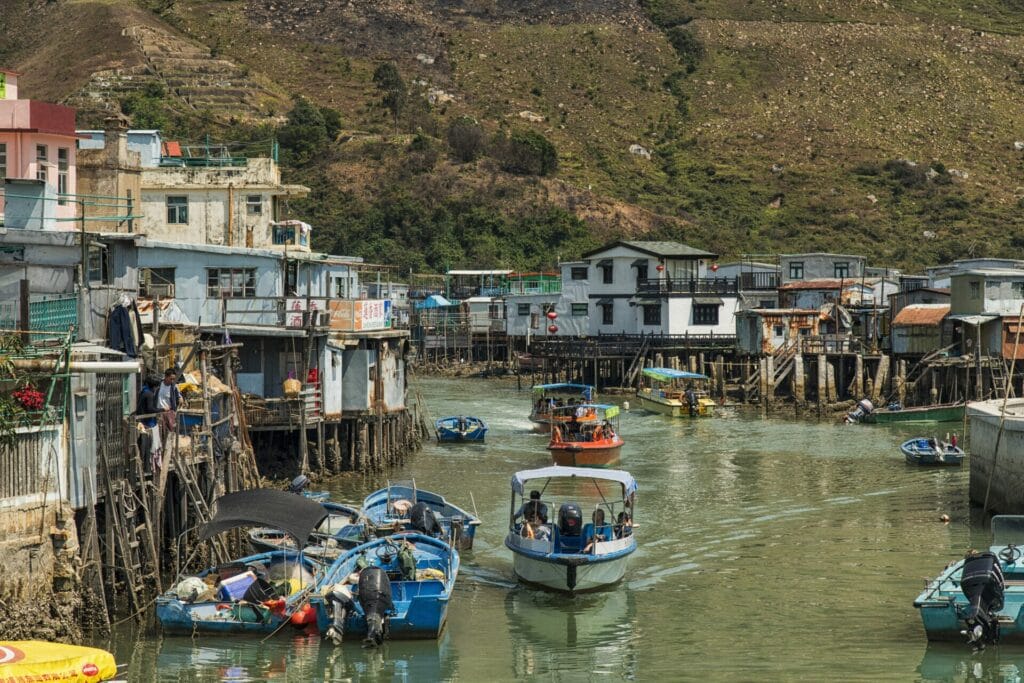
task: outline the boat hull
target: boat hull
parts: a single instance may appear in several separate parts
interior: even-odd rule
[[[964,406],[943,406],[927,408],[912,408],[895,411],[879,409],[864,417],[863,422],[874,424],[883,424],[913,422],[962,422],[964,418]]]
[[[926,439],[911,439],[900,446],[907,464],[918,466],[960,466],[965,455],[962,449],[957,448],[954,450],[946,449],[940,453],[933,448],[927,446]]]
[[[604,467],[618,463],[620,459],[622,443],[613,446],[601,447],[589,447],[582,445],[548,446],[554,462],[558,465],[580,467]]]
[[[641,408],[648,411],[673,417],[711,417],[714,412],[714,405],[713,401],[703,400],[698,403],[696,414],[691,415],[688,407],[680,401],[669,399],[662,399],[641,391],[637,396]]]
[[[577,593],[598,590],[618,583],[624,576],[629,560],[629,554],[603,561],[591,561],[578,564],[564,563],[554,560],[545,560],[522,554],[513,550],[514,561],[513,568],[518,579],[529,584],[560,592]]]
[[[259,610],[252,605],[235,603],[227,608],[224,602],[209,602],[187,603],[174,599],[161,596],[157,599],[155,609],[156,617],[164,633],[189,635],[195,633],[220,634],[272,634],[284,623],[289,620],[290,616],[265,615],[263,620],[258,615]]]

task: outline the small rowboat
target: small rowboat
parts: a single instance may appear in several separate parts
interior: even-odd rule
[[[905,457],[907,464],[937,466],[959,466],[965,456],[965,452],[961,448],[948,443],[925,438],[914,438],[903,443],[900,448]]]
[[[611,420],[619,415],[619,406],[598,404],[582,404],[555,410],[555,414],[570,411],[570,421],[553,425],[551,438],[548,448],[556,465],[583,467],[604,467],[618,462],[624,441],[618,434],[618,425],[612,425]],[[599,419],[585,422],[576,422],[576,416],[581,412],[596,412]]]
[[[472,442],[483,442],[488,429],[486,422],[480,418],[469,416],[451,416],[438,419],[435,424],[435,433],[439,443]]]

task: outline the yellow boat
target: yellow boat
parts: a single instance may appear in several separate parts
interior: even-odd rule
[[[691,387],[694,381],[705,381],[709,379],[706,375],[667,368],[645,368],[642,374],[650,380],[650,385],[642,388],[636,393],[641,408],[649,411],[674,417],[709,417],[714,414],[715,402],[707,396],[707,392]],[[687,395],[688,390],[692,391],[692,401]],[[678,386],[683,381],[687,381],[687,386]]]
[[[116,663],[112,654],[102,649],[42,641],[0,641],[0,682],[23,682],[36,681],[78,683],[95,683],[113,678],[117,673]]]

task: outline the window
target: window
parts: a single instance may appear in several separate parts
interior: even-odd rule
[[[88,259],[88,282],[91,284],[109,284],[106,249],[101,247],[94,246],[89,248]]]
[[[541,317],[539,313],[535,312],[530,314],[530,328],[534,330],[539,329]]]
[[[834,277],[837,279],[846,279],[850,277],[849,262],[834,262]]]
[[[207,293],[208,298],[255,298],[256,268],[248,268],[231,269],[225,268],[209,268],[208,272]]]
[[[58,148],[58,184],[57,189],[58,195],[66,195],[68,192],[69,153],[69,148]],[[59,196],[58,203],[64,206],[67,202],[63,196]]]
[[[614,308],[613,304],[610,303],[600,304],[602,311],[602,325],[610,325],[614,324],[614,315],[613,317]]]
[[[719,305],[715,304],[695,304],[693,308],[693,321],[695,325],[717,325],[719,321]]]
[[[248,195],[246,199],[246,210],[248,215],[261,215],[263,211],[263,199],[262,195]]]
[[[981,289],[979,281],[972,281],[969,283],[970,291],[970,299],[975,300],[980,299],[981,296],[980,291]]]
[[[781,325],[774,325],[773,328],[773,337],[782,337],[784,333],[784,327]]]
[[[188,196],[169,196],[166,198],[167,214],[167,223],[184,225],[188,224]]]
[[[586,280],[588,276],[588,269],[585,265],[581,267],[571,267],[570,271],[571,279],[574,280]]]
[[[139,277],[139,295],[145,297],[174,297],[175,267],[161,267],[159,268],[142,268]]]
[[[1012,290],[1012,294],[1014,298],[1020,299],[1024,299],[1024,281],[1020,282],[1011,282]]]
[[[529,316],[531,312],[531,307],[529,303],[519,303],[517,306],[517,316]]]
[[[298,271],[298,261],[290,260],[285,263],[284,276],[284,283],[285,293],[288,295],[293,295],[297,294]]]
[[[605,284],[609,284],[613,283],[613,266],[610,264],[601,266],[602,272],[602,282]]]
[[[7,177],[7,147],[6,143],[0,143],[0,181]]]
[[[334,297],[339,298],[348,298],[348,278],[344,276],[334,277]]]
[[[587,303],[571,303],[571,316],[576,317],[587,316],[589,313],[589,307]]]
[[[37,166],[36,179],[45,182],[47,181],[47,170],[46,166],[48,162],[48,151],[46,145],[36,145],[36,156]]]
[[[798,280],[804,278],[804,266],[803,262],[791,262],[789,265],[789,278]]]
[[[770,309],[775,307],[775,303],[774,300],[760,300],[758,307],[764,309]]]
[[[644,325],[661,325],[661,304],[651,304],[649,305],[643,305],[643,313]]]
[[[648,279],[648,267],[646,263],[644,264],[636,265],[637,275],[637,283]]]

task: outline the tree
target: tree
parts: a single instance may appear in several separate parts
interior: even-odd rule
[[[302,97],[297,97],[293,109],[289,112],[287,122],[278,130],[278,137],[282,147],[289,155],[290,161],[297,165],[303,165],[307,163],[322,150],[328,141],[328,129],[322,112]]]
[[[331,141],[335,140],[342,129],[342,121],[340,112],[334,109],[326,107],[321,107],[320,112],[324,120],[326,129],[327,136]]]
[[[484,146],[484,131],[476,119],[468,116],[462,116],[455,119],[450,123],[447,133],[448,144],[456,158],[463,162],[472,162],[482,153]]]
[[[407,97],[407,91],[406,86],[395,64],[390,62],[379,65],[373,74],[373,82],[382,93],[382,103],[392,114],[397,131],[399,117],[404,108]]]

